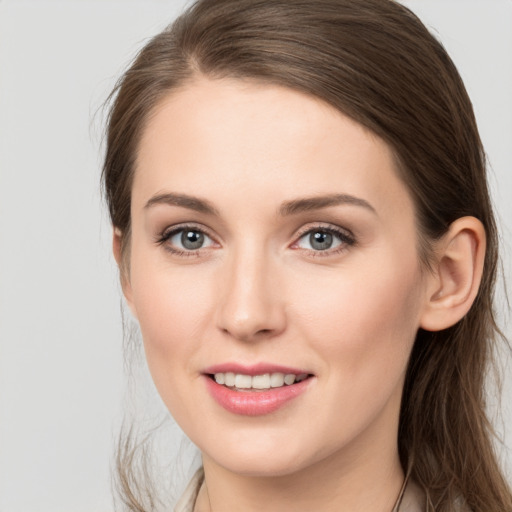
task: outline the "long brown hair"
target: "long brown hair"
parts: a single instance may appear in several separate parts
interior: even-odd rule
[[[474,512],[512,511],[512,496],[499,467],[493,447],[493,431],[485,413],[484,385],[499,332],[493,315],[493,298],[497,267],[497,233],[486,181],[486,162],[471,103],[460,76],[443,47],[410,10],[392,0],[200,0],[143,48],[115,89],[107,129],[107,143],[103,175],[106,196],[113,225],[122,232],[124,249],[130,241],[130,198],[138,142],[151,113],[170,92],[185,85],[199,74],[212,78],[231,77],[284,86],[318,97],[380,136],[392,148],[399,173],[414,199],[422,260],[428,268],[431,242],[445,233],[452,222],[461,216],[473,216],[481,220],[488,235],[484,274],[478,295],[468,314],[453,327],[439,332],[419,331],[411,355],[404,388],[398,436],[399,452],[404,469],[409,466],[412,478],[427,491],[429,511],[452,511],[460,500]],[[118,452],[119,480],[128,510],[149,511],[133,493],[130,449]]]

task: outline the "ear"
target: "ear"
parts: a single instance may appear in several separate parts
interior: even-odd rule
[[[114,226],[113,233],[113,253],[119,269],[120,275],[120,280],[124,297],[134,317],[137,318],[134,305],[133,303],[132,290],[129,273],[129,261],[123,253],[122,249],[123,235],[120,229]]]
[[[462,217],[453,222],[448,231],[436,245],[436,260],[434,272],[428,276],[426,303],[421,316],[420,328],[430,331],[437,331],[450,327],[462,319],[469,310],[477,294],[482,276],[486,244],[485,230],[481,222],[474,217]]]

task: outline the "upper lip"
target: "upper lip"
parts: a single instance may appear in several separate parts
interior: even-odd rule
[[[209,366],[203,370],[203,374],[229,373],[242,374],[251,376],[275,373],[292,374],[298,375],[303,374],[312,374],[308,370],[296,368],[275,364],[267,363],[263,362],[251,365],[244,365],[239,363],[229,362]]]

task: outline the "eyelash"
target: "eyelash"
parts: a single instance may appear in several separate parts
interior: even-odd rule
[[[348,230],[335,227],[331,225],[326,226],[326,225],[317,224],[316,226],[308,227],[301,230],[297,236],[296,242],[292,243],[294,247],[298,242],[307,235],[317,232],[327,233],[336,237],[340,240],[340,244],[334,248],[323,250],[314,250],[304,249],[313,257],[326,257],[340,254],[356,244],[356,240],[353,234]]]
[[[333,249],[319,250],[314,250],[304,249],[313,257],[325,257],[340,254],[356,244],[356,239],[350,231],[337,228],[331,225],[327,226],[318,224],[318,225],[306,228],[300,232],[292,246],[296,245],[299,241],[307,235],[316,232],[328,233],[338,238],[341,243]],[[156,242],[159,245],[164,246],[165,250],[175,255],[182,257],[198,257],[202,248],[194,250],[183,250],[170,246],[167,242],[174,236],[184,231],[191,231],[203,234],[214,241],[214,237],[209,234],[208,230],[193,224],[186,224],[176,226],[165,230],[157,237]]]
[[[173,247],[167,243],[172,237],[181,232],[186,231],[191,231],[203,234],[212,240],[214,240],[213,236],[210,235],[208,231],[201,227],[191,224],[183,224],[165,230],[157,237],[156,243],[172,254],[182,257],[198,257],[201,249],[193,250],[183,250]]]

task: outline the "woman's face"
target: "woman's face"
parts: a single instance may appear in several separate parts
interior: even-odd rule
[[[391,151],[383,141],[323,102],[289,89],[233,80],[209,80],[202,78],[167,97],[158,107],[144,130],[137,158],[131,207],[132,225],[129,278],[124,288],[129,303],[140,324],[149,368],[160,395],[177,422],[210,462],[236,472],[254,475],[285,475],[328,459],[343,466],[396,449],[397,422],[404,374],[424,305],[425,287],[419,262],[413,204],[406,188],[396,175]]]

